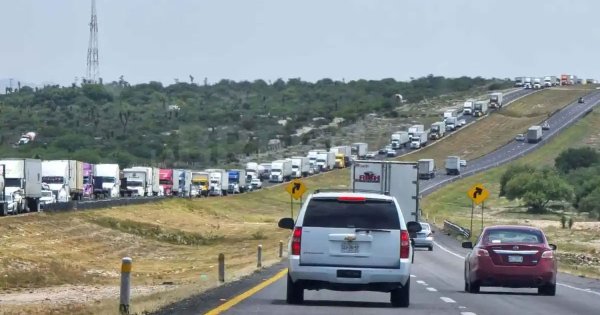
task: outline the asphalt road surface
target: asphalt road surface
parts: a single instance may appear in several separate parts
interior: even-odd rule
[[[230,305],[221,306],[219,310],[224,314],[384,314],[433,314],[488,315],[525,314],[598,314],[600,307],[600,281],[559,273],[556,296],[537,296],[537,289],[483,288],[480,294],[464,293],[464,256],[467,250],[461,248],[457,241],[437,231],[433,252],[416,249],[415,262],[412,266],[411,291],[411,306],[406,309],[390,308],[389,294],[369,292],[306,291],[304,305],[286,305],[285,300],[286,277],[282,277],[285,264],[281,263],[234,284],[222,286],[203,294],[169,306],[155,314],[200,314],[205,313],[231,300]],[[600,102],[600,91],[594,91],[587,96],[584,104],[573,103],[549,118],[550,130],[545,131],[543,141],[535,144],[513,141],[486,156],[469,162],[468,171],[459,176],[447,176],[442,174],[431,180],[421,182],[421,193],[427,194],[451,181],[509,161],[530,152],[540,146],[562,129],[582,117]],[[259,283],[263,283],[254,294],[242,293]]]

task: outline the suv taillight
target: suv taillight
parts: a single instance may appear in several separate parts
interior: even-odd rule
[[[300,227],[296,227],[293,232],[291,247],[292,251],[292,255],[300,255],[301,249],[301,244],[302,228]]]
[[[409,234],[407,230],[401,230],[400,239],[400,258],[403,259],[407,259],[409,258],[410,250],[410,241]]]

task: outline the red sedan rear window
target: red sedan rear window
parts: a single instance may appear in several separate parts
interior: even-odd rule
[[[499,243],[497,244],[508,243],[528,243],[535,244],[544,243],[544,238],[541,232],[537,230],[509,229],[495,229],[493,230],[487,231],[482,240],[483,243],[490,244]]]

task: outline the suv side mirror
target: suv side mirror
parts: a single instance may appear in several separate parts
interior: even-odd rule
[[[473,245],[471,241],[466,241],[468,242],[463,242],[462,244],[462,248],[467,248],[469,249],[473,248]]]
[[[407,229],[409,233],[416,233],[421,231],[422,229],[421,225],[417,222],[413,221],[411,221],[407,223]]]
[[[553,250],[557,250],[557,246],[554,244],[549,244],[549,247]]]
[[[293,219],[291,218],[282,218],[278,223],[278,227],[281,228],[293,230],[295,225],[295,223]]]

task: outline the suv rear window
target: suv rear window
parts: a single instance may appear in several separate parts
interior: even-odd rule
[[[338,201],[337,198],[313,198],[309,203],[305,212],[303,226],[310,227],[349,228],[395,229],[399,231],[400,225],[398,211],[393,201],[368,199],[363,202],[348,202]]]

